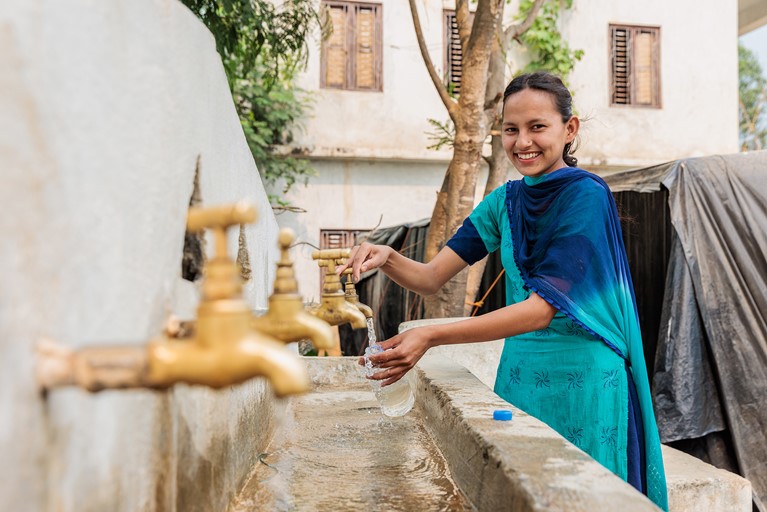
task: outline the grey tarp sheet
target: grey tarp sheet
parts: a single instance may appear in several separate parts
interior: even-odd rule
[[[689,159],[608,177],[612,189],[652,191],[661,183],[668,189],[670,214],[675,233],[667,274],[666,289],[655,363],[654,399],[662,441],[667,442],[704,436],[709,433],[729,429],[740,473],[752,482],[756,507],[765,512],[767,502],[767,258],[767,152]]]

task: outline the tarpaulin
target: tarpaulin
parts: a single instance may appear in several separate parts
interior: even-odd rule
[[[677,434],[693,435],[720,427],[716,403],[720,402],[730,431],[741,474],[752,482],[756,506],[763,511],[767,505],[767,152],[750,153],[683,160],[673,164],[663,180],[663,185],[668,189],[671,220],[678,238],[680,256],[671,259],[669,270],[671,288],[667,288],[668,318],[664,346],[659,339],[659,358],[676,355],[670,369],[679,377],[672,387],[677,419],[683,426]],[[656,402],[664,422],[674,422],[674,416],[666,417],[660,389],[656,386]],[[718,390],[711,387],[713,373],[717,376]],[[706,349],[710,350],[711,366],[705,364]],[[681,361],[679,357],[691,357],[692,361]],[[675,288],[675,275],[682,288]],[[674,431],[666,425],[663,430]]]

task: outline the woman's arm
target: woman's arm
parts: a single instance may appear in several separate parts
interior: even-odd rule
[[[387,370],[376,373],[372,378],[383,381],[383,386],[397,381],[418,362],[425,352],[433,346],[462,343],[491,341],[546,328],[550,323],[556,312],[555,308],[535,292],[526,300],[486,314],[461,321],[415,328],[397,335],[382,343],[385,352],[370,357],[374,365]]]
[[[355,282],[359,280],[360,273],[379,267],[384,273],[401,286],[422,295],[431,295],[441,288],[444,284],[467,265],[451,248],[445,247],[428,263],[417,262],[402,255],[390,247],[386,246],[364,243],[353,248],[347,263],[336,268],[339,274],[349,267],[353,269],[352,277]]]

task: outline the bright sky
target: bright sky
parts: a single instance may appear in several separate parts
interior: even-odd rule
[[[747,48],[754,52],[757,56],[763,70],[767,75],[767,25],[765,25],[740,37],[740,43]]]

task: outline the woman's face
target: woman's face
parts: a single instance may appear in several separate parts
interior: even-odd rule
[[[517,170],[524,176],[539,176],[566,167],[563,157],[564,146],[575,139],[579,126],[579,120],[574,115],[565,123],[556,108],[554,96],[548,92],[527,88],[513,94],[506,98],[503,110],[502,131],[502,143],[508,157]]]

